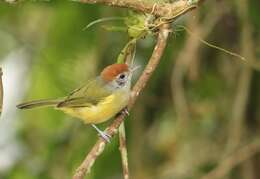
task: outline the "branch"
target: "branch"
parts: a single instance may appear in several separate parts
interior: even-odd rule
[[[119,149],[121,154],[121,158],[123,171],[123,178],[125,179],[129,179],[129,172],[128,161],[127,152],[126,143],[125,126],[123,121],[119,128],[119,140],[120,144]]]
[[[128,105],[128,109],[130,110],[133,106],[137,99],[137,98],[146,85],[152,74],[156,68],[161,58],[163,53],[166,46],[169,33],[168,25],[165,25],[161,27],[161,28],[158,35],[157,43],[154,49],[151,57],[145,69],[142,74],[133,88],[132,93],[132,95]],[[90,172],[90,170],[99,155],[103,152],[106,145],[106,142],[102,139],[100,138],[93,147],[79,167],[76,171],[75,176],[74,174],[73,179],[83,179],[86,173]],[[125,117],[126,117],[124,113],[118,115],[111,125],[106,129],[107,134],[111,135],[109,136],[114,136],[117,132],[117,130],[122,122],[123,122]]]
[[[196,4],[200,3],[201,0],[182,0],[176,1],[172,3],[157,3],[150,1],[130,0],[71,0],[74,1],[84,3],[93,4],[97,4],[97,3],[106,5],[111,6],[126,8],[131,9],[135,11],[151,14],[158,16],[171,18],[175,18],[185,13],[194,8],[196,8]]]

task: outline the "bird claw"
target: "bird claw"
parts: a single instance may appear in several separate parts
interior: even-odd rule
[[[109,143],[110,143],[110,140],[111,136],[104,131],[100,130],[98,127],[93,124],[92,123],[92,127],[97,131],[99,136],[104,140]]]
[[[107,142],[110,143],[111,143],[110,138],[111,140],[111,136],[105,132],[100,131],[98,135]]]
[[[124,108],[121,112],[123,115],[128,116],[130,115],[128,109],[126,108]]]

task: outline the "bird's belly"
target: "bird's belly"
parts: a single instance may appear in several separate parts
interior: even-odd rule
[[[96,105],[93,105],[89,107],[73,108],[65,108],[61,109],[66,113],[69,114],[74,117],[76,117],[81,119],[86,123],[90,124],[88,123],[94,124],[101,123],[106,121],[114,116],[127,105],[129,97],[128,95],[123,95],[123,98],[122,95],[121,95],[114,94],[107,97],[101,102]]]

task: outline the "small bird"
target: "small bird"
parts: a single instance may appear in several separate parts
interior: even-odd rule
[[[128,114],[126,107],[130,97],[131,91],[131,80],[133,72],[138,68],[131,68],[126,64],[113,64],[104,68],[100,75],[94,79],[89,81],[87,84],[73,91],[67,96],[62,98],[56,99],[50,99],[36,100],[23,103],[16,106],[20,109],[29,109],[38,107],[42,107],[51,106],[58,110],[60,110],[72,116],[80,119],[87,124],[91,124],[103,139],[109,142],[110,136],[104,132],[99,129],[95,124],[101,123],[106,121],[114,116],[122,110],[127,114]]]

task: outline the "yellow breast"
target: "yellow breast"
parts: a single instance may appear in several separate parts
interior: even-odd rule
[[[129,99],[129,95],[128,92],[118,92],[116,93],[111,95],[107,97],[96,105],[93,105],[89,107],[73,108],[62,108],[61,110],[70,115],[81,119],[86,123],[90,124],[95,124],[104,122],[116,115],[121,110],[127,105]]]

